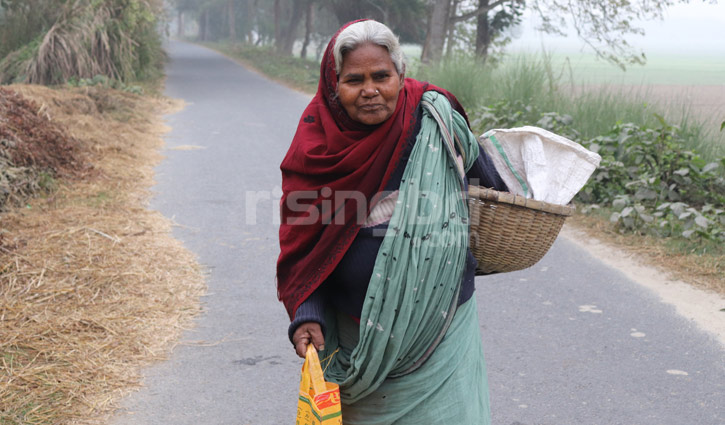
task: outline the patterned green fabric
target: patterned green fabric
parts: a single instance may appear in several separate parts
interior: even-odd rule
[[[434,351],[453,321],[468,247],[468,215],[462,174],[471,167],[479,152],[477,143],[462,116],[452,109],[446,97],[436,92],[426,92],[422,98],[423,112],[421,128],[402,177],[397,204],[378,254],[362,311],[358,337],[354,347],[345,347],[333,356],[325,374],[328,380],[340,384],[343,404],[351,405],[374,393],[387,379],[401,377],[408,382],[416,382],[417,370]],[[321,353],[323,359],[340,346],[337,318],[329,317],[326,335],[325,352]],[[453,130],[458,142],[445,142],[445,129]],[[455,149],[450,143],[456,143],[465,163],[457,164]],[[469,341],[448,341],[448,346],[460,344],[462,349]],[[435,117],[446,127],[442,130]]]
[[[465,425],[491,425],[489,394],[484,356],[477,313],[476,299],[474,297],[459,307],[446,336],[430,358],[414,373],[398,378],[387,378],[375,391],[352,404],[342,404],[342,417],[344,425],[417,425],[440,424]],[[345,350],[355,346],[358,333],[358,324],[349,317],[341,317],[339,331],[341,347]]]

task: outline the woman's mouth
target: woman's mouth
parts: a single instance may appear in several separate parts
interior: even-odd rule
[[[367,112],[373,112],[378,110],[382,108],[382,105],[378,104],[375,104],[371,105],[363,105],[358,108],[361,110]]]

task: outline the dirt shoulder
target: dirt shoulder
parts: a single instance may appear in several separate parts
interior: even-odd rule
[[[88,164],[81,176],[54,179],[55,190],[1,214],[0,267],[0,351],[3,363],[0,379],[0,424],[51,423],[99,423],[115,409],[119,399],[140,384],[140,369],[151,361],[163,358],[199,309],[199,298],[205,290],[202,273],[195,257],[170,235],[172,224],[158,212],[147,210],[154,165],[162,158],[158,152],[166,129],[161,115],[181,106],[176,102],[95,87],[56,90],[35,86],[8,86],[33,102],[39,113],[66,132]]]
[[[618,244],[604,233],[590,231],[581,221],[577,224],[576,220],[564,226],[560,235],[604,263],[618,270],[629,279],[649,289],[663,302],[674,306],[678,314],[695,323],[725,346],[725,299],[725,295],[707,287],[707,282],[695,283],[682,273],[682,267],[664,268],[655,264],[665,259],[651,251],[647,253],[636,253],[637,248],[641,250],[641,245],[632,245],[628,247]]]

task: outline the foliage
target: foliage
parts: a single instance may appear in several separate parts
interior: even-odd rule
[[[307,4],[312,3],[313,22],[310,31],[309,37],[318,50],[317,56],[335,31],[343,24],[351,20],[365,17],[376,19],[389,25],[403,42],[422,42],[425,37],[425,0],[368,0],[361,2],[354,0],[206,0],[171,0],[172,6],[181,17],[177,24],[180,29],[179,36],[189,36],[203,42],[215,42],[223,40],[240,41],[256,45],[278,44],[276,37],[301,41],[304,35],[304,24]],[[185,25],[184,17],[195,21],[196,25]],[[233,11],[234,17],[230,19],[229,10]],[[233,21],[235,30],[230,31]],[[275,22],[280,25],[276,28]]]
[[[553,34],[568,35],[569,30],[592,48],[597,55],[623,68],[628,65],[645,63],[645,55],[627,42],[629,36],[644,34],[637,22],[661,18],[668,7],[687,0],[633,0],[629,1],[609,0],[437,0],[199,0],[168,0],[177,12],[180,37],[186,36],[184,16],[196,21],[197,40],[206,42],[223,40],[244,41],[258,45],[277,44],[279,50],[289,54],[295,41],[315,39],[317,45],[324,43],[340,25],[355,19],[370,18],[384,22],[406,43],[426,44],[421,58],[424,63],[431,63],[444,56],[445,39],[448,39],[448,56],[453,53],[496,59],[501,56],[506,45],[510,40],[510,30],[518,25],[527,13],[535,15],[542,21],[541,29]],[[313,5],[312,22],[309,28],[301,24],[307,19],[309,3]]]
[[[654,127],[618,122],[605,134],[584,140],[576,129],[576,122],[571,116],[551,112],[543,113],[537,108],[520,101],[514,103],[503,100],[477,110],[472,116],[472,127],[480,132],[492,128],[508,128],[533,124],[579,142],[602,156],[602,161],[588,183],[577,196],[578,201],[585,204],[584,212],[600,209],[611,211],[610,219],[620,231],[664,237],[696,239],[718,243],[725,242],[725,157],[710,162],[706,161],[697,153],[687,148],[683,131],[680,127],[668,124],[661,116],[655,116],[658,124]]]
[[[573,29],[574,35],[589,46],[601,58],[624,69],[628,65],[645,63],[646,56],[626,40],[632,35],[644,35],[644,30],[636,23],[662,18],[667,8],[677,3],[686,3],[691,0],[576,0],[440,0],[431,3],[428,22],[428,36],[421,60],[425,63],[437,62],[443,55],[445,33],[452,27],[456,27],[460,35],[453,42],[461,45],[468,54],[477,53],[485,58],[488,43],[498,44],[499,49],[507,43],[504,29],[518,22],[525,9],[542,21],[538,29],[551,34],[569,36],[569,28]],[[476,39],[476,43],[459,43],[464,39]],[[483,25],[479,17],[486,17],[489,22]],[[474,26],[471,21],[477,21]]]
[[[626,1],[614,0],[530,0],[530,6],[542,19],[541,29],[552,34],[567,35],[567,28],[571,26],[579,39],[591,47],[598,56],[624,69],[628,65],[646,63],[646,55],[627,42],[628,35],[644,35],[644,30],[635,23],[651,20],[662,19],[667,8],[677,3],[686,3],[691,0],[630,0]]]
[[[449,19],[449,37],[447,41],[447,56],[450,57],[452,52],[459,55],[470,55],[474,53],[486,61],[497,61],[503,54],[503,50],[511,41],[510,29],[521,24],[526,6],[525,0],[512,0],[501,2],[494,2],[489,6],[490,0],[479,0],[474,2],[470,1],[454,2],[454,8]],[[490,7],[492,4],[494,7],[477,17],[475,26],[468,21],[477,14],[477,10],[481,7]],[[475,46],[475,51],[471,51],[471,46]]]
[[[161,5],[160,0],[75,0],[61,4],[52,20],[52,25],[22,47],[7,55],[0,63],[0,83],[20,82],[42,84],[59,84],[74,78],[91,78],[99,74],[125,82],[152,77],[159,73],[163,56],[160,37],[156,27]]]
[[[480,134],[491,128],[509,128],[527,125],[536,125],[576,141],[603,156],[602,163],[578,197],[586,212],[607,211],[620,231],[691,241],[700,248],[725,241],[725,158],[704,158],[693,149],[691,139],[700,135],[696,125],[683,120],[684,126],[671,125],[642,99],[630,102],[623,96],[604,91],[572,98],[570,92],[562,91],[552,71],[547,69],[546,58],[534,63],[519,60],[497,67],[484,65],[468,57],[457,57],[430,67],[421,68],[415,78],[426,79],[457,94],[467,110],[474,133]],[[274,55],[271,50],[237,44],[213,46],[231,55],[249,61],[266,74],[285,79],[295,76],[295,85],[311,92],[315,91],[318,72],[316,63]],[[597,126],[590,125],[585,121],[597,121]]]
[[[29,42],[36,39],[52,25],[53,21],[57,15],[58,3],[64,4],[66,0],[60,0],[56,2],[51,2],[47,0],[0,0],[0,58],[22,47]]]
[[[121,81],[111,79],[104,75],[99,74],[91,78],[72,78],[67,81],[68,86],[73,87],[92,87],[97,86],[115,89],[139,95],[143,95],[144,91],[142,87],[135,85],[127,85]]]
[[[661,124],[654,114],[659,113],[656,105],[648,100],[653,96],[645,87],[617,87],[601,86],[584,91],[564,81],[563,75],[567,70],[556,71],[548,55],[509,57],[495,66],[489,63],[482,64],[470,56],[458,56],[431,66],[421,68],[409,75],[422,80],[426,80],[440,87],[444,87],[456,95],[467,110],[472,111],[485,107],[491,108],[502,101],[520,115],[517,121],[522,125],[538,122],[544,112],[555,111],[560,114],[570,116],[581,139],[590,139],[609,132],[613,124],[619,121],[630,122],[640,126],[654,128]],[[673,113],[665,118],[681,127],[680,134],[687,146],[698,151],[706,160],[713,161],[724,154],[723,146],[718,143],[718,135],[708,129],[707,123],[698,120],[689,115],[684,105],[681,113]]]
[[[709,240],[725,242],[725,157],[713,162],[706,162],[697,153],[685,148],[679,128],[668,124],[661,118],[661,125],[654,129],[628,124],[617,123],[609,133],[584,143],[588,147],[602,154],[602,164],[580,195],[579,199],[595,204],[601,203],[611,205],[615,211],[610,218],[621,230],[652,234],[659,236],[698,237]]]
[[[386,24],[400,37],[402,42],[413,43],[421,43],[425,40],[426,8],[426,1],[422,0],[368,0],[364,1],[352,0],[319,0],[320,6],[332,10],[337,18],[338,26],[355,19],[366,18],[376,19]]]

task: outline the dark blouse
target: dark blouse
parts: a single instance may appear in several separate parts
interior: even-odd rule
[[[387,222],[372,227],[362,228],[341,260],[331,274],[313,294],[299,306],[294,319],[288,329],[290,340],[298,326],[306,322],[318,322],[325,332],[325,307],[328,306],[359,320],[365,296],[380,246],[388,226]],[[492,188],[501,191],[507,191],[506,186],[496,171],[492,161],[479,145],[479,156],[466,175],[467,183]],[[462,304],[470,299],[474,291],[474,279],[477,264],[469,248],[467,255],[466,268],[463,275],[458,304]],[[398,190],[407,161],[412,150],[414,141],[407,146],[399,165],[390,179],[385,190],[392,191]]]

